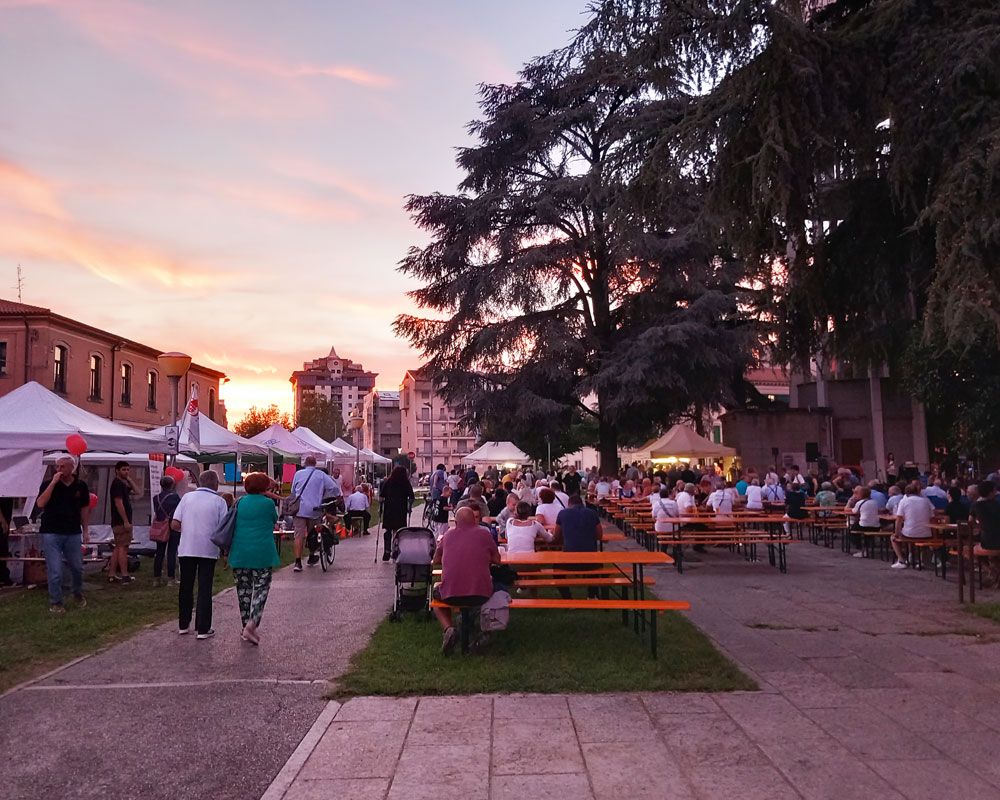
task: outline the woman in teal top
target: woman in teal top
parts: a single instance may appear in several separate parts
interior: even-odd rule
[[[269,591],[272,575],[272,568],[280,564],[274,541],[273,529],[278,517],[274,502],[262,494],[270,487],[270,480],[266,474],[258,472],[248,474],[244,480],[245,496],[239,500],[232,543],[227,563],[233,570],[242,621],[244,625],[240,638],[255,645],[259,645],[258,629]]]

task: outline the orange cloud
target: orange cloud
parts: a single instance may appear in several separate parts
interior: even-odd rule
[[[8,161],[0,160],[0,253],[14,259],[35,259],[57,263],[75,264],[114,284],[127,285],[150,281],[176,289],[196,289],[214,285],[225,278],[219,269],[164,252],[146,243],[131,241],[92,229],[70,217],[59,200],[55,184]]]

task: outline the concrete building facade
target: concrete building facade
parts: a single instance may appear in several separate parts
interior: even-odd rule
[[[333,346],[328,355],[303,364],[303,369],[293,372],[290,381],[293,387],[294,405],[294,417],[298,418],[303,398],[307,393],[321,396],[340,408],[345,426],[352,410],[362,411],[366,396],[374,389],[377,373],[365,371],[362,365],[339,356]]]
[[[112,421],[145,430],[170,423],[170,390],[168,378],[160,373],[157,357],[163,351],[54,313],[50,309],[0,299],[0,396],[34,380],[77,406]],[[178,407],[182,410],[193,386],[198,386],[200,411],[211,419],[225,426],[225,409],[219,398],[219,388],[226,375],[222,372],[193,363],[180,385]]]
[[[363,412],[364,424],[362,431],[362,446],[386,457],[394,457],[400,453],[401,445],[401,425],[400,392],[376,389],[365,396]]]
[[[417,472],[427,474],[438,463],[444,463],[449,469],[461,463],[462,458],[476,448],[476,436],[463,428],[458,421],[462,414],[458,409],[447,404],[436,391],[432,382],[422,370],[407,370],[399,391],[399,398],[401,422],[401,451],[404,455],[410,452],[414,452]]]

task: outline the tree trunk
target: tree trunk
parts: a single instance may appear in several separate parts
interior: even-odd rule
[[[601,410],[608,407],[604,401],[606,396],[604,391],[598,390],[599,435],[598,448],[600,474],[607,476],[617,476],[619,469],[619,464],[617,448],[617,427],[608,419],[609,415]]]
[[[699,436],[706,437],[704,419],[705,416],[703,403],[696,403],[694,409],[694,423],[695,431]]]

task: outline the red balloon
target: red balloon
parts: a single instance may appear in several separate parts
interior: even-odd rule
[[[97,505],[99,500],[97,495],[93,493],[90,493],[89,500],[89,508],[95,508]]]
[[[165,469],[164,472],[165,475],[174,479],[175,483],[181,481],[185,476],[184,471],[176,467],[171,466]]]
[[[66,448],[69,453],[75,456],[81,456],[87,449],[87,444],[83,437],[78,434],[72,434],[66,438]]]

